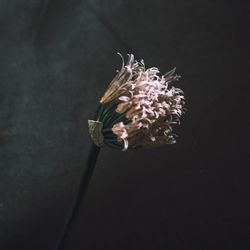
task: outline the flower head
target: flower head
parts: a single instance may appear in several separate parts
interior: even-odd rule
[[[150,145],[168,144],[175,143],[175,139],[172,130],[172,125],[180,123],[179,117],[183,114],[184,94],[182,90],[172,85],[181,77],[175,74],[175,68],[160,77],[158,68],[154,67],[146,69],[143,60],[139,62],[135,60],[132,54],[128,56],[128,61],[125,66],[124,59],[121,69],[112,81],[100,101],[101,104],[96,116],[96,120],[91,122],[95,122],[99,123],[95,133],[98,134],[99,142],[97,144],[104,142],[108,146],[126,149],[131,148],[136,148],[141,146]],[[97,137],[92,134],[92,138]]]

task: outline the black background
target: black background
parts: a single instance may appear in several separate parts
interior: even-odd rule
[[[182,120],[182,125],[175,130],[179,136],[177,144],[163,146],[156,149],[123,152],[102,148],[96,170],[90,186],[85,205],[81,209],[81,214],[67,243],[69,250],[155,250],[178,249],[196,250],[211,249],[250,249],[250,174],[248,134],[249,100],[249,18],[250,6],[249,1],[149,0],[140,1],[124,0],[25,0],[0,0],[0,163],[0,250],[52,250],[55,244],[66,215],[73,201],[91,142],[87,128],[87,119],[91,118],[105,89],[121,65],[121,61],[115,52],[134,53],[137,59],[143,58],[148,67],[157,66],[163,74],[175,66],[182,78],[177,85],[185,91],[188,112]]]

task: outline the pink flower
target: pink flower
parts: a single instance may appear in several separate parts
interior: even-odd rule
[[[133,55],[130,54],[126,66],[123,59],[123,64],[121,69],[110,84],[107,90],[99,102],[105,107],[102,112],[109,108],[110,112],[106,112],[106,116],[100,115],[98,121],[103,123],[104,142],[109,142],[104,131],[115,134],[117,143],[112,139],[116,145],[123,144],[123,150],[130,148],[134,148],[147,145],[151,146],[155,145],[176,143],[172,130],[173,124],[179,124],[181,115],[183,114],[184,94],[182,90],[172,85],[181,77],[175,74],[175,68],[160,77],[158,68],[154,67],[146,69],[143,60],[139,62],[135,60]]]

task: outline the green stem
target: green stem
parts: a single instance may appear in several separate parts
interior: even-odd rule
[[[102,122],[105,118],[106,119],[105,117],[110,115],[110,113],[113,113],[116,108],[117,104],[114,102],[110,102],[112,103],[106,104],[101,105],[103,106],[103,109],[99,117],[99,118]]]
[[[63,228],[61,235],[59,239],[56,247],[55,250],[62,250],[66,249],[65,246],[65,242],[74,223],[77,218],[78,215],[87,190],[95,167],[96,162],[100,149],[100,147],[99,147],[94,144],[93,143],[89,153],[87,161],[87,166],[82,176],[78,190],[75,201],[66,221]]]

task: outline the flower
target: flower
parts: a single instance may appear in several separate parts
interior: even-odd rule
[[[123,57],[119,54],[122,58],[123,63],[121,69],[117,74],[108,87],[100,101],[100,105],[95,120],[89,121],[90,129],[92,129],[92,137],[95,143],[100,146],[104,143],[109,146],[126,150],[129,148],[135,148],[143,146],[150,146],[162,144],[170,144],[175,143],[175,137],[172,131],[172,125],[180,123],[180,118],[183,113],[184,98],[184,94],[182,90],[173,86],[176,81],[180,78],[175,72],[175,68],[160,77],[158,68],[154,67],[146,69],[143,59],[139,62],[135,60],[132,54],[128,55],[128,61],[125,66]]]

